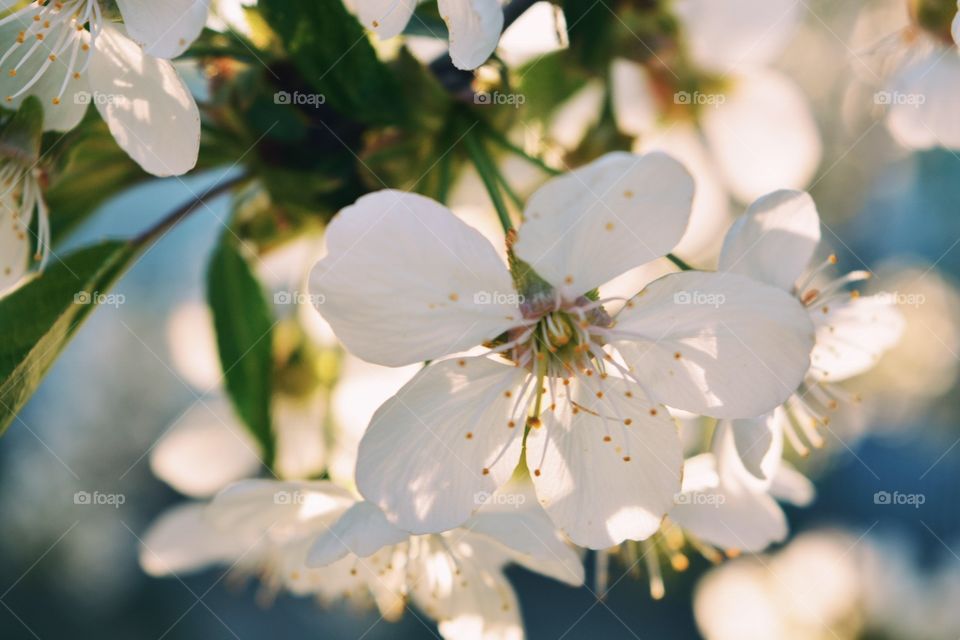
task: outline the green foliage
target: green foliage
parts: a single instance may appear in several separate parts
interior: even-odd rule
[[[46,272],[7,297],[0,300],[0,383],[0,433],[4,432],[37,388],[57,357],[82,323],[97,306],[97,302],[130,263],[138,251],[133,244],[121,242],[107,242],[83,249],[51,265]]]
[[[259,6],[268,23],[277,32],[298,69],[309,85],[322,95],[332,107],[360,122],[375,124],[401,123],[408,114],[397,79],[387,66],[377,56],[362,27],[346,9],[342,0],[315,0],[309,3],[284,0],[260,0]]]
[[[275,323],[271,308],[258,281],[242,251],[242,246],[229,228],[221,238],[210,263],[208,274],[208,299],[213,315],[220,357],[227,389],[237,413],[261,446],[265,462],[273,461],[274,447],[271,424],[271,401],[273,386],[273,331]]]

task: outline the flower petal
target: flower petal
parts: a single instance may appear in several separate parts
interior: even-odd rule
[[[160,58],[171,59],[180,55],[197,39],[206,23],[209,11],[209,0],[164,0],[160,2],[153,0],[116,0],[130,38],[143,48],[146,54]]]
[[[912,61],[899,70],[892,80],[889,91],[885,92],[890,104],[886,122],[890,132],[898,142],[908,148],[927,149],[938,147],[960,150],[960,127],[955,116],[960,108],[960,55],[956,50],[946,51],[935,47],[929,54]]]
[[[454,65],[460,69],[474,69],[485,63],[497,46],[504,23],[503,11],[498,0],[438,0],[438,8],[449,30],[450,55]]]
[[[750,202],[767,193],[780,188],[801,189],[807,186],[814,175],[822,157],[822,145],[819,132],[806,96],[792,80],[776,72],[764,71],[737,78],[723,102],[703,110],[702,128],[709,147],[732,193],[742,202]]]
[[[593,382],[582,376],[570,382],[556,401],[558,408],[544,412],[542,428],[529,430],[527,441],[527,460],[539,500],[556,525],[578,545],[602,550],[627,540],[643,540],[657,531],[680,486],[682,454],[678,431],[665,408],[653,404],[636,386],[615,378]]]
[[[780,464],[782,455],[784,421],[789,419],[780,406],[774,410],[757,418],[733,420],[730,426],[739,460],[744,469],[759,479],[770,480]]]
[[[582,586],[584,578],[584,568],[580,557],[560,536],[546,512],[538,504],[532,484],[528,481],[512,482],[500,488],[488,502],[464,524],[463,528],[487,537],[503,545],[513,561],[535,572],[548,576],[572,586]]]
[[[887,294],[878,294],[872,296],[856,297],[811,308],[810,314],[816,328],[816,344],[811,355],[811,375],[818,381],[841,381],[860,374],[872,368],[884,353],[899,341],[905,326],[904,317]]]
[[[150,466],[155,475],[181,493],[194,497],[211,496],[232,482],[254,475],[262,465],[258,445],[234,416],[232,408],[223,398],[193,405],[158,441],[150,453]]]
[[[531,385],[521,388],[528,374],[525,370],[481,357],[442,361],[426,367],[378,410],[360,444],[357,467],[357,485],[363,497],[382,508],[394,525],[413,533],[433,533],[452,529],[466,521],[494,490],[509,479],[520,456],[524,423]]]
[[[719,3],[714,0],[680,0],[676,7],[691,55],[697,66],[705,70],[726,74],[746,68],[767,65],[782,52],[799,23],[802,5],[792,0],[728,0]]]
[[[321,534],[312,544],[307,555],[307,566],[312,567],[329,565],[349,555],[353,555],[363,558],[369,557],[384,547],[395,545],[408,540],[410,534],[397,528],[389,522],[381,509],[370,502],[360,501],[347,510],[329,529],[326,533]]]
[[[62,41],[64,30],[70,30],[69,38],[78,37],[85,42],[90,41],[86,32],[77,36],[72,25],[65,23],[55,25],[49,30],[43,41],[34,41],[37,48],[31,56],[24,61],[26,49],[14,54],[0,74],[0,96],[6,109],[17,110],[28,96],[36,96],[41,102],[44,112],[44,130],[69,131],[78,125],[84,116],[89,102],[87,93],[88,81],[86,73],[81,73],[79,78],[67,77],[73,71],[62,58],[52,63],[49,58],[54,52],[57,43]],[[24,28],[23,20],[27,18],[15,19],[0,27],[0,42],[5,43],[4,51],[17,41],[19,34]],[[25,93],[17,95],[41,70],[46,65],[41,77]],[[17,67],[16,74],[10,75],[13,66]],[[31,47],[35,45],[27,43],[21,46]],[[72,47],[72,39],[67,44]]]
[[[169,61],[144,55],[143,50],[114,26],[106,24],[97,38],[88,73],[92,90],[97,97],[96,105],[117,143],[147,172],[160,177],[185,174],[195,166],[199,150],[200,132],[200,116],[195,100]]]
[[[651,82],[649,73],[644,66],[624,58],[615,58],[611,65],[611,93],[614,116],[619,130],[632,137],[643,136],[654,131],[657,127],[658,113],[654,89]]]
[[[815,497],[816,491],[812,482],[787,462],[783,461],[773,478],[772,484],[770,488],[770,494],[780,501],[787,502],[799,507],[805,507],[811,504]]]
[[[347,349],[363,359],[388,366],[398,366],[436,358],[473,347],[518,324],[521,317],[510,274],[492,246],[479,232],[460,221],[451,211],[427,197],[387,189],[365,196],[336,215],[327,232],[328,255],[316,265],[311,275],[311,291],[317,296],[318,308]]]
[[[257,538],[248,539],[229,531],[223,531],[212,526],[205,517],[205,503],[188,503],[168,509],[151,525],[143,537],[139,553],[140,566],[148,574],[155,577],[171,575],[178,575],[201,570],[216,564],[231,562],[253,548]]]
[[[387,39],[399,35],[406,27],[412,16],[417,4],[416,0],[356,0],[355,6],[358,17],[363,26],[375,32],[381,39]]]
[[[727,233],[720,258],[718,270],[746,275],[789,292],[793,290],[797,281],[807,268],[820,241],[821,236],[819,216],[814,201],[807,192],[780,190],[762,197],[752,204],[744,215],[738,219]]]
[[[755,417],[771,410],[797,389],[807,370],[813,342],[813,328],[805,310],[792,295],[737,274],[688,271],[664,276],[647,287],[616,318],[616,325],[610,332],[610,339],[633,370],[633,374],[655,400],[676,408],[720,418]]]
[[[695,187],[691,176],[681,164],[666,154],[654,153],[641,156],[615,151],[587,165],[549,181],[530,198],[514,249],[517,255],[569,299],[574,299],[629,270],[667,254],[685,234]]]

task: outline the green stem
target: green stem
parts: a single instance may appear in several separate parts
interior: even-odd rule
[[[478,172],[493,203],[502,226],[505,232],[509,232],[514,228],[498,184],[499,174],[495,165],[483,145],[482,141],[470,133],[465,139],[467,149],[472,161]]]
[[[688,263],[671,253],[665,255],[673,264],[683,271],[690,271],[695,269],[688,264]]]

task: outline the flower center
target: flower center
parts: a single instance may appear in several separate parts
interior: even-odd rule
[[[88,66],[92,55],[92,46],[101,30],[103,18],[101,9],[97,0],[38,0],[26,7],[0,20],[0,28],[12,24],[20,25],[21,29],[13,43],[0,58],[0,68],[11,78],[23,78],[23,83],[17,91],[5,97],[7,102],[12,102],[33,88],[53,65],[60,65],[64,71],[63,79],[58,92],[51,102],[59,106],[70,79],[79,79]]]

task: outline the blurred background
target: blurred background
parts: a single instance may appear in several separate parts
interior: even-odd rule
[[[772,638],[960,638],[960,405],[956,376],[960,362],[960,155],[944,149],[908,150],[894,140],[874,107],[866,59],[886,33],[895,33],[903,2],[820,2],[803,4],[802,24],[774,66],[794,80],[809,98],[822,145],[822,157],[809,184],[824,223],[824,242],[839,256],[841,270],[868,269],[876,274],[869,290],[896,292],[908,325],[903,339],[874,369],[850,384],[864,399],[859,411],[833,429],[825,448],[796,463],[816,482],[817,498],[809,509],[788,509],[791,539],[761,556],[730,559],[718,567],[696,556],[685,573],[666,572],[666,598],[653,601],[646,580],[623,575],[615,564],[606,598],[599,602],[589,589],[571,589],[516,568],[511,569],[529,638],[739,638],[750,632]],[[435,638],[433,624],[409,613],[398,623],[383,622],[376,613],[265,592],[259,583],[213,570],[181,580],[150,578],[138,566],[138,541],[158,513],[185,499],[151,473],[150,454],[158,438],[201,396],[182,366],[193,332],[174,321],[186,306],[204,304],[205,266],[228,211],[227,202],[217,200],[169,233],[136,264],[115,290],[123,303],[99,308],[77,336],[0,445],[0,638],[96,637],[117,639],[314,637],[333,638]],[[139,233],[215,179],[213,175],[153,182],[112,200],[71,238],[72,246]],[[123,496],[109,504],[77,504],[77,491]],[[558,138],[591,116],[591,106],[558,123]],[[479,197],[466,215],[495,224],[493,210]],[[914,496],[908,501],[884,500],[882,493]],[[364,403],[362,393],[344,402]]]

